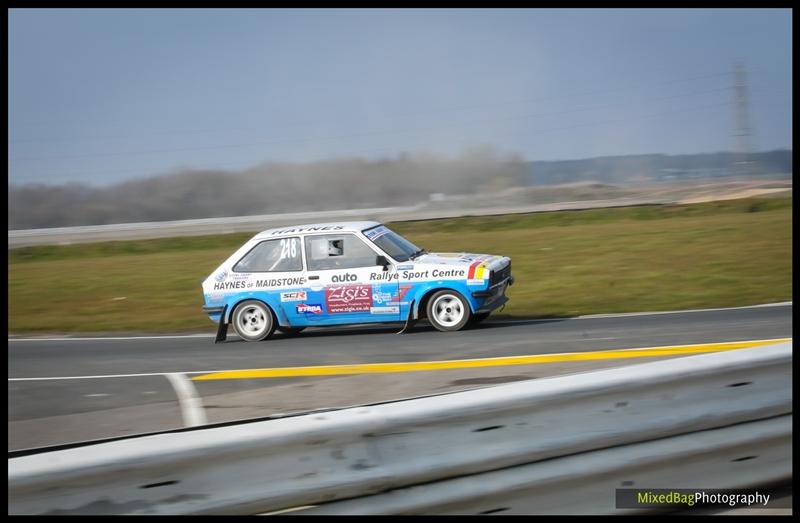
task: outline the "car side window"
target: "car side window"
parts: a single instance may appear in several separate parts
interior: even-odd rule
[[[341,269],[375,266],[377,254],[359,238],[351,234],[309,236],[305,237],[308,270],[318,270]]]
[[[302,271],[302,260],[301,245],[299,237],[287,238],[263,241],[250,250],[233,268],[233,272],[279,272]]]

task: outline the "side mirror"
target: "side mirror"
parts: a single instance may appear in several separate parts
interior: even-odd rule
[[[376,265],[384,266],[383,267],[383,271],[387,271],[390,265],[390,263],[386,257],[382,255],[378,255],[376,259]]]

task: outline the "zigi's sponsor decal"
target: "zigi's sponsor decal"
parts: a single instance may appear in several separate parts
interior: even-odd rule
[[[322,314],[323,310],[321,304],[307,304],[303,303],[305,304],[300,304],[296,306],[296,312],[299,314]]]
[[[382,306],[378,307],[370,307],[370,313],[375,314],[399,314],[399,306]]]
[[[310,232],[325,231],[330,231],[341,230],[345,227],[341,226],[323,226],[321,227],[300,227],[278,230],[271,233],[271,235],[278,235],[292,233]]]
[[[281,292],[280,297],[281,302],[302,301],[307,300],[307,291],[295,291],[293,292]]]
[[[353,285],[351,286],[331,287],[325,288],[326,304],[327,308],[330,313],[338,313],[365,312],[369,311],[373,304],[372,297],[372,289],[371,285]]]

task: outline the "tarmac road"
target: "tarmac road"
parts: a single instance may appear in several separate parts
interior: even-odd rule
[[[204,335],[33,339],[9,338],[8,361],[8,395],[9,451],[178,428],[188,426],[385,401],[487,386],[492,384],[627,365],[682,355],[692,348],[677,348],[668,355],[632,358],[594,359],[592,353],[609,350],[787,338],[792,336],[792,304],[742,308],[539,320],[489,320],[476,328],[454,333],[441,333],[422,323],[409,334],[396,335],[397,327],[362,327],[347,329],[309,329],[294,338],[279,334],[261,343],[246,343],[231,334],[225,344],[213,344],[214,326]],[[577,361],[561,361],[560,356],[553,356],[546,362],[525,360],[525,364],[490,361],[477,368],[465,368],[457,362],[443,370],[426,370],[425,365],[435,361],[524,356],[552,355],[581,352]],[[322,375],[254,378],[235,373],[218,380],[196,379],[215,371],[313,366],[312,375],[321,366]],[[338,370],[338,365],[417,363],[419,368],[379,367],[378,374],[356,369]]]

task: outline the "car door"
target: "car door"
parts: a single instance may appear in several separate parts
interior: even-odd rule
[[[398,285],[397,274],[392,265],[378,265],[379,253],[355,234],[350,233],[305,235],[305,244],[307,276],[310,304],[323,309],[320,313],[310,312],[307,316],[309,321],[330,324],[363,323],[400,321],[400,310],[397,300]]]

